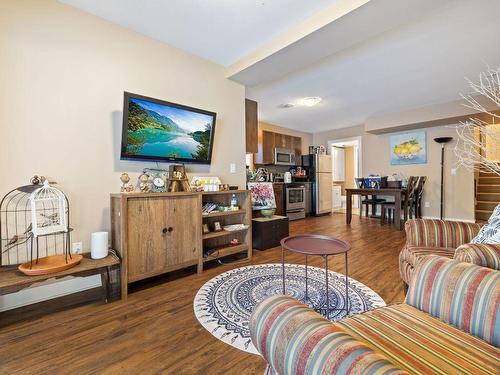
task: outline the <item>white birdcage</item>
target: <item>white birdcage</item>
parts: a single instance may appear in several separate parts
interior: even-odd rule
[[[29,197],[31,207],[32,225],[32,232],[34,237],[56,233],[64,232],[68,231],[66,214],[67,210],[66,203],[66,196],[59,190],[50,186],[47,180],[45,181],[42,187],[34,190]]]

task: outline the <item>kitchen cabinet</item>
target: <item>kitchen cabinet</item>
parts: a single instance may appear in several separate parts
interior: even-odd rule
[[[246,120],[245,124],[246,134],[246,153],[258,153],[258,107],[257,102],[249,99],[245,99],[245,108]]]
[[[262,164],[273,164],[274,162],[274,150],[276,146],[275,145],[275,137],[273,132],[267,131],[263,131],[262,134]]]
[[[275,147],[286,149],[290,150],[293,149],[293,137],[288,135],[278,133],[274,133],[275,141]]]
[[[283,216],[285,215],[284,200],[284,184],[282,183],[273,183],[273,188],[275,196],[276,205],[276,209],[275,214],[278,215]]]
[[[296,158],[296,163],[297,165],[301,165],[302,145],[302,139],[303,138],[299,137],[292,136],[292,148],[295,152]]]
[[[274,164],[274,152],[275,148],[281,148],[295,151],[296,160],[296,164],[300,165],[301,162],[300,157],[302,153],[302,138],[294,136],[268,131],[262,131],[262,164]]]

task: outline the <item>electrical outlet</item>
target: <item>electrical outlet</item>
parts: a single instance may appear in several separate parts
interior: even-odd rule
[[[430,202],[425,202],[425,207],[428,208],[431,206]]]
[[[72,251],[73,253],[78,254],[82,253],[83,245],[83,243],[81,242],[75,242],[73,243],[72,244]]]
[[[236,164],[234,163],[230,163],[230,173],[236,173]]]

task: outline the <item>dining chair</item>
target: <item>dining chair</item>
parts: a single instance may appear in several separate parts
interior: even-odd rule
[[[361,205],[360,216],[362,216],[363,206],[364,204],[365,208],[365,213],[366,217],[369,217],[369,207],[372,207],[372,215],[376,215],[376,207],[386,201],[385,199],[380,198],[376,198],[376,195],[372,195],[371,197],[368,195],[362,195],[361,198]],[[364,178],[355,178],[356,187],[359,188],[364,188]]]
[[[413,208],[415,204],[416,191],[418,179],[418,177],[414,176],[409,176],[407,186],[408,202],[408,206],[404,207],[405,201],[402,197],[401,206],[401,211],[406,217],[411,218],[412,214],[415,218],[417,212]],[[393,222],[395,213],[395,201],[387,201],[382,204],[381,209],[381,224],[384,224],[386,220],[386,215],[389,223]]]
[[[419,176],[418,179],[415,196],[414,205],[414,209],[416,217],[417,218],[422,218],[422,201],[424,189],[423,188],[425,184],[427,177],[425,176]]]

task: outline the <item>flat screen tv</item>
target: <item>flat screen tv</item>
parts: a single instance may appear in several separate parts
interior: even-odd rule
[[[132,160],[196,163],[201,164],[210,164],[211,160],[216,117],[216,113],[126,92],[124,98],[123,124],[121,152],[121,159]]]

